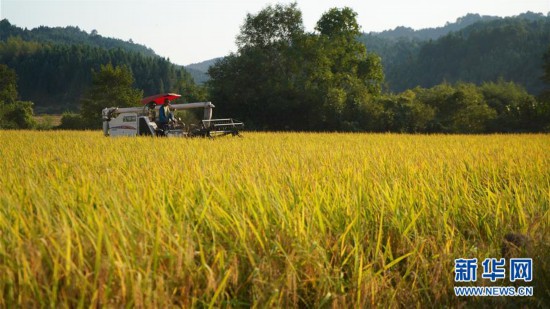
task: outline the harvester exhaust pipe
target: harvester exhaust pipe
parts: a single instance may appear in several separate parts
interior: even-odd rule
[[[109,136],[110,134],[110,128],[109,123],[111,119],[111,110],[113,109],[107,108],[106,108],[102,110],[103,129],[103,132],[105,136]]]
[[[103,130],[104,136],[109,136],[109,122],[108,120],[104,120],[103,123]]]
[[[209,104],[205,106],[204,111],[203,120],[207,120],[209,121],[204,124],[208,127],[210,126],[210,122],[208,122],[212,119],[212,115],[213,111],[212,109],[213,105],[211,104]]]

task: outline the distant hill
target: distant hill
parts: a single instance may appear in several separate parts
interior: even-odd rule
[[[7,19],[0,20],[0,41],[5,41],[10,37],[19,37],[25,41],[31,41],[43,43],[47,43],[71,45],[87,45],[93,47],[97,47],[105,49],[114,49],[119,48],[127,51],[136,52],[146,56],[157,56],[153,50],[143,45],[137,44],[130,40],[129,42],[114,38],[103,37],[94,30],[89,34],[77,27],[68,26],[66,27],[48,27],[42,26],[29,30],[20,28],[10,23]]]
[[[543,85],[540,79],[542,72],[542,57],[550,46],[550,16],[528,12],[514,17],[502,18],[470,14],[445,27],[412,31],[400,29],[378,33],[366,34],[359,39],[367,46],[368,51],[381,55],[388,90],[398,92],[418,86],[429,87],[445,81],[450,82],[463,81],[477,83],[502,79],[523,85],[530,93],[537,94],[542,91]]]
[[[187,67],[185,67],[186,71],[190,74],[195,82],[196,83],[200,85],[204,84],[205,83],[209,80],[209,77],[207,73],[200,70],[195,69]]]
[[[199,93],[190,74],[183,67],[175,65],[157,55],[150,49],[142,45],[111,38],[104,38],[93,31],[89,34],[74,27],[57,28],[41,27],[29,30],[16,27],[4,19],[0,23],[0,62],[15,70],[18,76],[18,91],[22,100],[34,102],[36,113],[59,113],[78,110],[80,99],[91,82],[92,70],[98,71],[101,65],[109,64],[128,66],[133,73],[136,88],[143,90],[145,96],[165,92],[178,92],[183,94],[185,100],[195,100],[194,95]],[[116,98],[113,98],[113,105],[116,105]]]
[[[211,65],[215,64],[218,60],[220,60],[224,57],[220,57],[216,58],[204,61],[197,63],[195,63],[185,66],[187,68],[196,69],[194,70],[200,71],[206,73]]]
[[[209,78],[207,72],[210,66],[214,64],[219,60],[223,58],[224,57],[220,57],[216,58],[197,63],[191,64],[184,67],[188,70],[188,71],[193,77],[196,83],[201,84],[205,83]]]
[[[494,20],[499,18],[492,16],[482,16],[478,14],[468,14],[459,18],[453,23],[446,23],[445,26],[439,27],[416,30],[408,27],[401,26],[394,29],[380,32],[371,32],[364,35],[369,36],[374,36],[378,38],[394,40],[404,39],[425,41],[426,40],[435,40],[449,33],[458,31],[476,23]]]

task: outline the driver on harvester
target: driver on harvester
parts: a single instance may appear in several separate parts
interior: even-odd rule
[[[163,106],[160,108],[159,113],[159,126],[165,133],[168,129],[170,124],[175,122],[175,118],[173,113],[172,112],[173,109],[168,99],[165,99]]]

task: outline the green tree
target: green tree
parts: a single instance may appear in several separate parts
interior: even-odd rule
[[[521,86],[515,83],[500,80],[497,82],[488,82],[481,85],[480,90],[485,100],[489,106],[496,111],[497,115],[490,125],[489,130],[495,132],[503,132],[540,131],[543,127],[539,118],[539,113],[545,102],[539,102]]]
[[[17,101],[18,94],[17,91],[17,77],[16,72],[5,65],[0,64],[0,128],[13,129],[28,129],[33,128],[36,124],[33,117],[33,103],[29,102]]]
[[[380,59],[373,55],[367,54],[365,47],[354,39],[359,33],[355,12],[348,8],[330,10],[322,16],[318,24],[317,33],[304,33],[301,15],[295,4],[270,6],[255,15],[248,15],[237,39],[239,51],[217,62],[209,71],[211,78],[209,85],[210,93],[213,101],[218,102],[219,111],[230,113],[245,120],[248,126],[257,129],[284,130],[360,130],[359,108],[372,96],[378,95],[383,76]]]
[[[74,113],[65,112],[62,116],[60,125],[57,127],[58,129],[71,130],[80,130],[85,129],[87,128],[86,123],[80,114]]]
[[[344,9],[332,8],[323,14],[317,23],[315,29],[322,35],[330,37],[336,36],[339,37],[343,37],[354,40],[360,35],[360,27],[356,21],[357,13],[348,7],[342,8]]]
[[[316,49],[323,52],[319,62],[325,67],[318,66],[323,73],[321,82],[322,90],[319,94],[324,98],[323,113],[321,119],[325,120],[322,125],[331,129],[356,129],[361,121],[358,117],[361,105],[366,104],[371,97],[380,95],[383,76],[381,61],[378,56],[368,53],[364,45],[356,40],[361,31],[356,19],[357,13],[348,7],[340,9],[333,8],[323,14],[317,24],[316,29],[319,33]]]
[[[454,113],[451,118],[450,128],[452,132],[467,133],[481,133],[485,132],[489,124],[496,116],[496,112],[488,106],[482,94],[476,86],[472,84],[459,84],[454,94],[450,97],[446,103],[454,109]]]
[[[244,23],[241,28],[241,32],[237,37],[237,44],[240,49],[254,47],[260,48],[269,46],[275,43],[279,43],[284,42],[289,44],[295,40],[297,35],[301,35],[304,31],[301,11],[297,10],[297,3],[293,3],[286,6],[279,4],[267,7],[255,15],[248,13]]]
[[[429,122],[426,128],[428,132],[467,133],[479,133],[488,132],[491,124],[497,116],[497,112],[488,105],[480,89],[473,84],[461,83],[454,86],[444,83],[429,89],[419,88],[414,89],[418,101],[428,106],[432,107],[435,113],[433,120]]]
[[[110,63],[106,65],[102,65],[98,72],[92,71],[92,85],[87,91],[81,102],[81,115],[87,127],[92,128],[99,128],[101,125],[101,112],[103,108],[115,106],[120,107],[138,106],[143,95],[143,91],[133,88],[134,79],[130,70],[125,66],[118,66],[114,67]]]
[[[16,101],[15,103],[9,104],[4,105],[0,114],[1,117],[0,120],[2,123],[1,127],[8,129],[31,129],[36,126],[36,122],[33,117],[33,103],[26,101]]]
[[[212,100],[217,106],[217,112],[222,115],[226,113],[246,121],[248,127],[259,129],[282,129],[303,125],[304,121],[297,120],[297,115],[303,115],[302,107],[308,102],[301,102],[300,84],[301,70],[307,66],[300,66],[301,54],[300,50],[301,42],[304,37],[301,12],[296,8],[296,4],[268,6],[257,14],[248,14],[237,40],[239,49],[237,54],[233,54],[219,61],[209,69],[209,75],[213,79],[208,83]]]
[[[372,122],[368,128],[370,131],[379,131],[404,132],[411,133],[426,132],[428,128],[435,116],[435,109],[419,101],[417,97],[417,93],[411,90],[406,91],[397,95],[388,94],[378,97],[371,103],[367,105],[372,115],[366,115],[368,119]]]

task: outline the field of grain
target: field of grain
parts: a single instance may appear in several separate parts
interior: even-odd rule
[[[435,135],[279,133],[246,133],[244,138],[201,139],[105,138],[98,132],[64,132],[0,131],[0,307],[87,307],[91,306],[124,307],[250,307],[429,307],[487,304],[501,306],[511,303],[533,307],[549,305],[550,291],[550,135],[489,135],[485,136]],[[526,234],[530,242],[523,252],[533,259],[534,297],[459,298],[454,295],[454,258],[500,258],[503,236],[508,233]],[[493,285],[489,280],[478,280],[477,285]],[[495,285],[511,285],[508,280]]]

